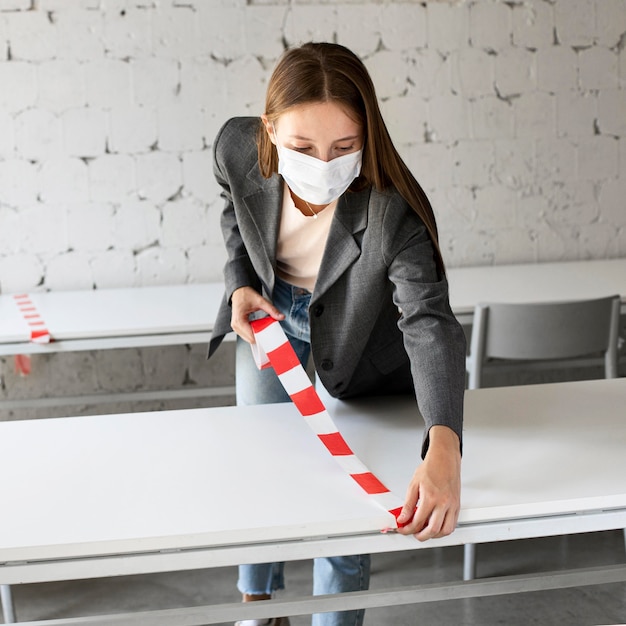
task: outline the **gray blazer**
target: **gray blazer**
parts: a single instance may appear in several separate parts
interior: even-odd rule
[[[436,268],[431,240],[422,221],[394,188],[379,192],[370,187],[361,191],[345,193],[338,202],[310,305],[311,350],[317,374],[326,389],[335,397],[344,398],[360,395],[414,391],[427,428],[436,424],[449,425],[461,438],[465,376],[465,335],[449,306],[447,281]],[[209,356],[217,349],[225,334],[231,331],[229,302],[234,289],[250,285],[271,301],[274,286],[277,240],[282,202],[283,182],[281,176],[263,179],[258,168],[256,136],[260,118],[233,118],[222,127],[214,142],[214,172],[225,202],[221,223],[228,256],[224,271],[225,296],[218,313],[210,343]]]

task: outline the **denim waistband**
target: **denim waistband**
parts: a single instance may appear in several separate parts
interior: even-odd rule
[[[292,285],[284,281],[277,276],[275,283],[273,295],[273,304],[285,315],[285,319],[281,323],[285,333],[310,344],[309,307],[311,296],[311,292],[303,288]]]

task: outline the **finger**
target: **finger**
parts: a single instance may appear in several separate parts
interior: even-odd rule
[[[452,507],[441,507],[435,508],[422,528],[416,534],[416,538],[422,541],[431,538],[439,538],[447,536],[453,533],[457,526],[460,509],[457,505]]]
[[[414,517],[416,510],[416,501],[413,499],[405,502],[400,513],[397,518],[398,526],[405,526],[411,523]]]
[[[245,341],[250,344],[255,343],[254,333],[248,320],[247,316],[245,317],[239,317],[231,320],[231,327],[238,336]]]
[[[437,538],[446,536],[451,534],[457,527],[459,511],[455,510],[456,511],[449,511],[446,513],[444,521],[440,531],[436,536]]]
[[[438,532],[445,516],[445,507],[437,506],[437,502],[431,498],[420,498],[416,506],[413,510],[412,518],[402,529],[403,534],[414,534],[418,539],[423,540],[427,539]],[[408,501],[403,509],[403,514],[408,507],[410,501]]]
[[[414,534],[423,530],[428,525],[430,517],[432,513],[432,505],[427,501],[420,500],[417,504],[411,522],[405,527]]]
[[[413,524],[420,497],[420,487],[419,482],[414,479],[408,486],[405,493],[404,502],[400,513],[397,518],[399,528],[410,526],[414,525]],[[410,532],[406,532],[406,534],[413,534]]]
[[[262,300],[263,304],[260,308],[274,319],[278,321],[283,320],[285,316],[270,302],[264,299]]]
[[[415,533],[415,537],[420,541],[425,541],[439,536],[443,524],[444,518],[443,514],[436,510],[435,510],[426,521],[423,527]]]
[[[254,334],[251,330],[248,332],[244,331],[246,330],[242,328],[238,330],[232,329],[236,331],[235,332],[241,339],[250,344],[254,344],[255,343],[255,339]]]
[[[412,517],[411,519],[398,529],[401,534],[414,535],[424,529],[428,522],[428,516],[425,517],[420,504],[414,510]],[[401,523],[399,519],[399,525]]]

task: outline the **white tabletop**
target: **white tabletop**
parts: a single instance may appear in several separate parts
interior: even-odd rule
[[[462,509],[458,523],[463,524],[626,507],[626,379],[614,379],[482,389],[465,392],[465,406]],[[357,454],[361,454],[378,470],[379,476],[392,490],[401,495],[419,454],[418,430],[410,403],[397,397],[391,400],[380,398],[342,402],[325,398],[328,408]]]
[[[73,342],[73,350],[110,347],[128,347],[133,343],[93,342],[97,339],[154,336],[171,334],[210,333],[224,292],[220,282],[169,286],[38,293],[28,294],[57,345],[33,346],[32,352],[63,350],[64,342]],[[488,301],[531,302],[575,299],[620,294],[626,303],[626,259],[571,262],[449,268],[450,300],[453,311],[460,316],[471,316],[476,303]],[[0,298],[0,344],[27,344],[30,339],[30,331],[11,294],[2,294]],[[13,353],[9,345],[1,353]]]
[[[11,478],[0,483],[0,503],[15,514],[0,517],[0,561],[7,560],[157,550],[203,545],[222,545],[364,531],[371,531],[390,524],[388,512],[371,504],[316,440],[292,404],[238,409],[231,407],[0,423],[0,475]]]
[[[241,408],[233,407],[25,421],[0,423],[0,475],[10,478],[0,482],[0,503],[11,515],[0,515],[0,562],[143,552],[203,546],[218,546],[375,533],[388,526],[390,517],[343,472],[304,423],[292,404]],[[626,379],[468,391],[466,395],[465,450],[463,464],[463,503],[460,524],[626,508],[626,419]],[[401,497],[419,458],[422,423],[412,400],[406,398],[381,398],[351,402],[328,401],[328,409],[354,451],[379,478]]]
[[[626,303],[626,259],[611,259],[565,262],[449,268],[448,275],[451,306],[456,315],[472,313],[476,304],[484,302],[536,302],[559,301],[594,298],[621,294],[622,301]]]
[[[56,292],[30,293],[30,298],[55,341],[110,337],[175,333],[186,333],[211,330],[223,293],[223,285],[219,283],[168,286]],[[12,296],[8,294],[0,296],[0,343],[8,343],[30,341],[30,331]]]

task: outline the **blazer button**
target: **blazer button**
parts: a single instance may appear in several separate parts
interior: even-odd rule
[[[319,304],[315,306],[314,310],[314,314],[316,317],[320,317],[323,314],[324,310],[324,306],[321,304]]]
[[[325,359],[321,361],[321,366],[323,370],[328,371],[332,370],[335,364],[331,361],[333,360]]]

